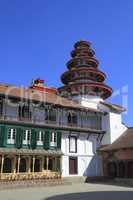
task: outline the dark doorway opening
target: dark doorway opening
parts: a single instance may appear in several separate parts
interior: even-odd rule
[[[12,171],[12,162],[11,158],[5,158],[4,161],[3,169],[3,173],[11,173]]]
[[[128,178],[133,178],[133,161],[132,161],[128,163]]]
[[[26,172],[26,159],[24,158],[23,157],[20,161],[19,172]]]
[[[71,175],[73,175],[77,174],[78,170],[77,171],[78,168],[77,157],[69,157],[69,174]]]
[[[119,176],[120,178],[124,178],[125,176],[125,164],[122,162],[120,162],[119,165]]]
[[[37,159],[36,158],[34,168],[34,172],[40,172],[40,161],[41,160]]]
[[[117,167],[115,162],[112,162],[108,163],[108,176],[112,178],[116,177],[117,175]]]

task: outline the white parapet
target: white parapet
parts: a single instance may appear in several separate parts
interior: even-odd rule
[[[81,95],[73,97],[73,101],[74,100],[78,101],[81,105],[85,107],[97,109],[98,107],[99,102],[104,100],[100,98],[102,97],[89,95],[84,95],[80,96]]]

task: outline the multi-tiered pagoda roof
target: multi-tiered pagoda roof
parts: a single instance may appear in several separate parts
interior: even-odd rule
[[[91,43],[86,41],[80,41],[76,43],[75,42],[74,49],[71,53],[71,60],[67,62],[67,65],[68,71],[64,72],[61,77],[61,80],[64,85],[64,86],[59,88],[59,92],[62,96],[67,97],[71,97],[79,95],[88,95],[102,97],[100,98],[105,99],[111,96],[112,92],[112,88],[111,88],[104,83],[106,77],[105,73],[104,73],[98,69],[99,62],[98,61],[95,57],[95,53],[91,48]]]

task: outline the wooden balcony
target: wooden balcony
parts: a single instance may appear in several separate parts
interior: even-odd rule
[[[34,126],[38,126],[42,128],[54,128],[60,130],[72,131],[81,132],[100,134],[104,134],[106,132],[100,128],[102,127],[98,128],[93,126],[93,127],[89,125],[86,124],[86,125],[81,124],[81,125],[75,123],[73,124],[61,122],[46,120],[41,120],[35,119],[37,120],[30,118],[22,118],[11,116],[8,115],[8,116],[1,115],[0,118],[0,122],[10,123],[14,123],[19,125],[24,124],[28,126],[28,125],[32,125],[34,128]]]

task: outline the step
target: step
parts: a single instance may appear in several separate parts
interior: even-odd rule
[[[86,177],[82,176],[77,176],[79,177],[75,176],[68,176],[70,177],[65,177],[61,178],[65,181],[63,182],[76,183],[85,183]]]
[[[0,190],[7,189],[15,189],[20,188],[35,187],[51,186],[66,185],[70,185],[70,182],[65,181],[62,179],[50,179],[48,180],[27,180],[23,181],[25,180],[21,181],[0,181]]]

